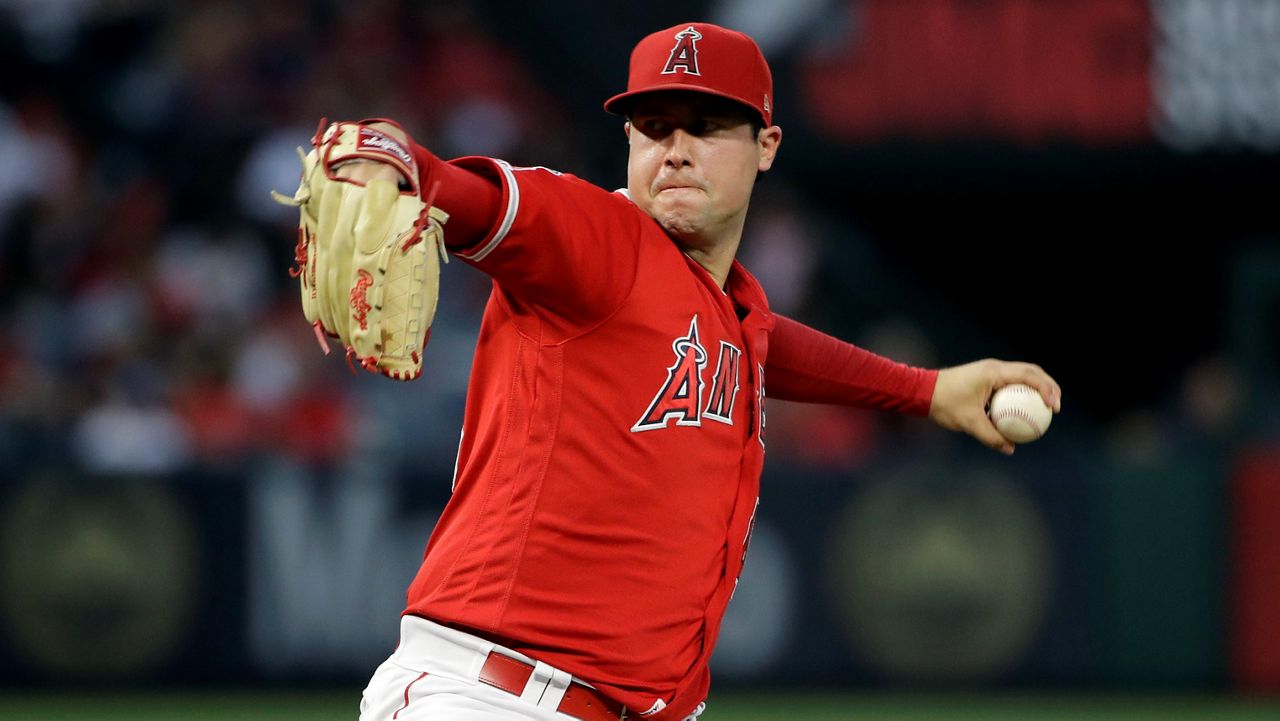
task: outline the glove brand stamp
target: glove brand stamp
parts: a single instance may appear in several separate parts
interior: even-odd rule
[[[367,330],[367,316],[372,307],[367,301],[367,292],[374,282],[372,277],[366,270],[360,270],[355,283],[350,292],[350,304],[354,312],[353,317],[358,323],[361,330]]]

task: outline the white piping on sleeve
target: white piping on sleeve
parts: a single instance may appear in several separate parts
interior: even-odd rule
[[[512,227],[518,211],[519,201],[519,187],[516,181],[510,165],[506,161],[495,159],[495,163],[503,175],[508,191],[508,202],[503,220],[494,236],[480,249],[471,253],[458,253],[460,257],[473,261],[481,261],[500,244]]]

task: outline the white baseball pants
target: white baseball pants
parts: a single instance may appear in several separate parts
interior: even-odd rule
[[[402,616],[400,644],[394,653],[377,668],[361,699],[359,721],[571,721],[575,718],[557,710],[573,677],[569,674],[478,637],[414,616]],[[536,667],[519,696],[479,681],[480,671],[491,650]],[[701,706],[684,721],[695,721],[706,705]]]

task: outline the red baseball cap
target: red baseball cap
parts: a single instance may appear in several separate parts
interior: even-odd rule
[[[609,112],[625,116],[637,95],[661,90],[681,90],[702,92],[734,100],[749,107],[759,114],[765,126],[771,126],[773,103],[771,71],[756,42],[745,34],[708,23],[683,23],[648,35],[632,50],[627,91],[608,99],[603,106]]]

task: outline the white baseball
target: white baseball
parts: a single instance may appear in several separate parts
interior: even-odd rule
[[[990,401],[989,416],[1000,433],[1007,439],[1015,443],[1026,443],[1038,439],[1047,431],[1052,419],[1052,411],[1044,402],[1038,390],[1023,384],[1011,384],[997,389]]]

